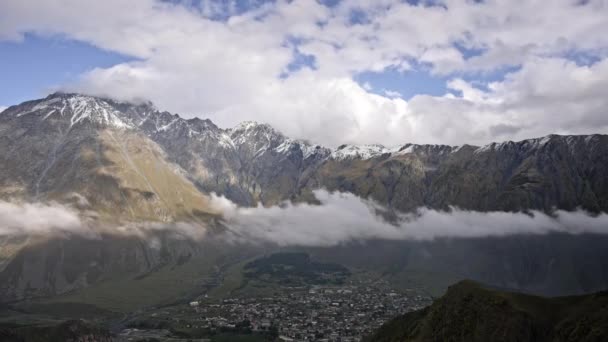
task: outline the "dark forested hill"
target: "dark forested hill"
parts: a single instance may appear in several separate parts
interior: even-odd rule
[[[509,292],[488,288],[471,281],[462,281],[450,287],[445,295],[434,302],[431,306],[419,311],[412,312],[396,318],[382,326],[368,341],[373,342],[424,341],[556,341],[608,341],[608,291],[582,296],[548,298]]]

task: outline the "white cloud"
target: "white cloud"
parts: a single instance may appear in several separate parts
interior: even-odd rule
[[[72,208],[55,202],[47,203],[16,203],[0,201],[0,236],[19,236],[26,235],[59,236],[78,235],[89,238],[98,238],[100,234],[110,234],[128,236],[135,236],[145,239],[154,239],[157,233],[169,233],[173,238],[182,239],[201,240],[207,235],[207,228],[202,223],[186,222],[163,223],[157,222],[126,222],[118,224],[100,222],[91,218],[98,215],[91,212],[79,211]]]
[[[593,216],[581,211],[574,212],[558,211],[551,216],[536,211],[530,214],[501,212],[474,212],[454,208],[449,212],[421,208],[412,213],[392,215],[394,221],[388,222],[381,215],[387,211],[381,205],[348,193],[332,193],[322,190],[316,190],[315,195],[323,205],[283,203],[279,206],[267,207],[240,207],[225,198],[212,195],[210,203],[223,214],[223,226],[227,229],[220,237],[232,242],[261,243],[269,242],[280,245],[332,246],[350,242],[374,239],[403,240],[429,240],[446,237],[459,238],[471,238],[520,234],[546,234],[554,232],[573,234],[589,233],[608,234],[608,214]],[[104,234],[127,236],[136,236],[147,241],[153,246],[158,244],[158,234],[167,234],[172,238],[199,241],[209,236],[207,227],[203,223],[185,222],[166,223],[148,222],[104,223],[89,219],[86,214],[56,203],[17,203],[0,202],[0,236],[40,235],[65,236],[73,234],[95,239]]]
[[[318,2],[305,0],[285,1],[262,5],[241,14],[226,2],[204,1],[201,9],[151,0],[118,1],[40,0],[34,6],[26,1],[8,0],[0,3],[0,39],[20,39],[25,31],[45,35],[57,34],[92,43],[101,48],[137,57],[136,61],[90,71],[68,88],[125,99],[149,98],[162,108],[188,116],[208,117],[224,127],[251,119],[270,123],[288,135],[334,146],[343,143],[373,143],[396,144],[408,142],[460,144],[464,143],[483,144],[493,140],[526,138],[554,133],[608,133],[605,121],[608,43],[608,5],[603,0],[589,0],[585,6],[571,0],[547,1],[443,1],[443,6],[413,6],[398,0],[343,0],[336,8],[328,8]],[[522,66],[503,81],[493,83],[483,92],[475,84],[455,78],[447,85],[459,95],[416,96],[407,102],[391,93],[384,96],[371,93],[371,87],[357,84],[353,79],[358,72],[384,70],[389,67],[406,72],[415,65],[427,67],[434,74],[480,75],[507,66]],[[297,47],[298,52],[315,56],[315,69],[304,68],[282,79]],[[354,8],[366,15],[365,23],[354,25],[348,21]],[[590,66],[580,66],[566,59],[566,55],[598,61]],[[226,21],[209,20],[218,14],[229,17]],[[462,54],[463,49],[473,51],[473,56]]]
[[[402,97],[402,94],[397,91],[386,89],[384,89],[383,92],[386,96],[386,97],[391,98],[398,98]]]
[[[1,113],[9,107],[4,106],[0,106],[0,113]]]
[[[106,233],[141,237],[139,238],[155,241],[157,233],[169,233],[171,238],[183,240],[185,239],[199,241],[203,239],[207,236],[207,228],[202,223],[184,222],[165,223],[155,222],[131,222],[116,226],[108,225],[101,230]]]
[[[547,234],[553,232],[576,234],[585,233],[608,234],[608,215],[591,216],[584,212],[573,212],[557,211],[553,217],[536,211],[531,214],[500,212],[478,212],[466,211],[453,208],[451,212],[437,211],[423,208],[412,214],[400,214],[396,223],[392,224],[380,218],[377,213],[382,210],[380,206],[370,201],[363,200],[351,194],[341,193],[330,193],[320,190],[314,193],[324,205],[295,204],[285,203],[281,206],[270,207],[242,208],[222,197],[213,197],[213,203],[224,212],[227,227],[230,231],[229,240],[239,242],[271,242],[279,245],[332,246],[350,242],[372,239],[407,240],[429,240],[446,237],[459,238],[469,238],[523,234]]]
[[[554,58],[537,58],[525,63],[521,70],[508,75],[504,81],[491,83],[487,91],[481,91],[471,84],[461,80],[454,80],[449,83],[449,87],[463,93],[456,97],[448,96],[439,98],[426,96],[415,97],[408,102],[408,117],[416,117],[417,130],[427,133],[436,140],[440,138],[449,143],[459,143],[464,135],[467,142],[482,143],[490,140],[521,139],[545,135],[550,133],[569,134],[608,133],[608,118],[605,113],[608,103],[608,97],[603,95],[608,84],[608,58],[589,66],[579,66],[570,61]],[[510,127],[510,129],[496,129]]]
[[[54,232],[83,232],[83,227],[80,219],[77,213],[68,208],[58,204],[53,204],[31,203],[19,204],[4,202],[0,202],[0,235],[43,234]]]

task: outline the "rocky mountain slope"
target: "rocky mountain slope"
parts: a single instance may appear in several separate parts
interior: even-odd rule
[[[450,287],[445,295],[423,310],[412,312],[396,318],[382,326],[368,341],[373,342],[440,341],[601,341],[608,339],[608,291],[583,296],[548,298],[539,297],[490,289],[470,281],[463,281]]]
[[[184,218],[191,219],[210,213],[206,198],[196,187],[183,170],[169,160],[162,147],[148,137],[143,130],[135,130],[133,122],[137,117],[129,112],[140,113],[141,107],[129,106],[129,111],[123,112],[106,101],[85,96],[56,94],[44,100],[29,102],[8,109],[0,115],[0,192],[2,197],[34,201],[47,201],[52,200],[71,203],[83,210],[93,210],[107,220],[122,218],[139,221],[170,221]]]
[[[592,212],[608,211],[608,179],[604,176],[608,170],[608,136],[550,136],[517,142],[494,143],[484,146],[405,145],[388,148],[378,145],[345,145],[332,149],[289,138],[265,124],[246,122],[229,129],[221,129],[208,120],[186,119],[158,110],[149,103],[135,105],[82,95],[57,93],[47,97],[8,108],[0,116],[0,196],[42,200],[83,200],[101,213],[118,212],[132,219],[155,219],[169,221],[179,217],[192,217],[212,211],[206,206],[204,193],[217,192],[242,205],[272,205],[284,200],[314,201],[311,190],[318,188],[351,192],[365,198],[372,198],[392,208],[405,211],[422,206],[443,209],[453,206],[474,210],[543,210],[583,208]]]

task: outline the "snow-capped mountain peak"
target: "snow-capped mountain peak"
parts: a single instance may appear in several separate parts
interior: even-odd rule
[[[369,144],[367,145],[341,145],[331,153],[330,158],[339,160],[350,159],[369,159],[387,153],[391,151],[382,145],[376,144]]]
[[[68,94],[56,93],[40,101],[35,101],[27,106],[13,112],[14,117],[22,117],[28,115],[35,115],[44,121],[54,117],[69,118],[70,127],[86,122],[118,128],[134,128],[133,123],[126,119],[122,113],[116,109],[106,101],[96,97],[77,94]]]

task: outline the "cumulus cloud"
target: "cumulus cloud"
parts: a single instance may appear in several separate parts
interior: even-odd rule
[[[134,57],[134,61],[89,71],[67,89],[124,99],[145,98],[154,101],[158,107],[188,116],[208,117],[225,128],[244,120],[256,120],[269,123],[290,136],[332,146],[344,143],[381,143],[391,145],[405,143],[485,144],[493,140],[526,138],[554,133],[582,134],[608,132],[605,116],[608,45],[608,7],[603,0],[575,1],[422,1],[417,5],[398,0],[343,0],[331,8],[318,1],[300,0],[265,3],[243,11],[226,1],[178,2],[134,0],[125,5],[121,0],[94,1],[65,0],[59,7],[55,0],[39,0],[34,7],[27,1],[9,0],[0,2],[0,39],[20,40],[25,33],[63,36]],[[354,79],[361,72],[395,70],[405,73],[417,67],[449,78],[448,87],[456,95],[432,96],[420,95],[406,101],[392,93],[374,94],[369,87],[359,85]],[[513,71],[493,82],[484,81],[486,74],[506,69]],[[289,66],[302,54],[314,61],[293,70]],[[352,21],[354,11],[362,14],[362,20]],[[463,81],[472,78],[480,82]]]
[[[608,132],[608,117],[604,114],[608,104],[608,97],[603,95],[608,84],[608,58],[589,66],[578,65],[574,62],[559,58],[537,58],[525,63],[519,71],[507,75],[504,81],[489,83],[486,91],[476,88],[472,83],[457,79],[450,81],[447,85],[461,94],[457,96],[434,97],[430,96],[416,96],[408,102],[408,118],[414,118],[416,129],[436,137],[443,136],[446,142],[455,143],[464,135],[468,141],[480,143],[490,140],[522,139],[546,135],[550,132],[558,134],[585,134]]]
[[[608,234],[608,215],[592,216],[584,212],[572,212],[558,211],[550,216],[541,212],[523,213],[465,211],[455,208],[448,212],[423,208],[409,214],[398,214],[395,222],[387,222],[379,214],[384,210],[374,202],[360,199],[354,195],[346,193],[332,193],[321,190],[314,192],[323,205],[299,204],[284,203],[282,206],[246,208],[239,207],[225,198],[214,196],[212,201],[224,214],[229,233],[229,240],[240,242],[268,242],[280,245],[331,246],[356,241],[372,239],[407,240],[430,240],[443,237],[470,238],[519,234],[544,234],[555,232],[574,234],[587,233]]]

